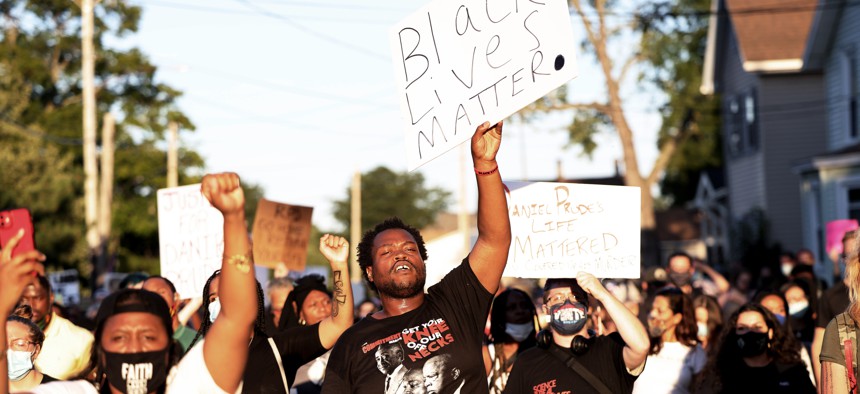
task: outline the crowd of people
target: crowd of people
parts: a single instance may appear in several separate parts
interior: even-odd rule
[[[17,234],[0,251],[0,312],[7,322],[0,329],[5,357],[0,360],[0,393],[284,393],[452,394],[457,393],[816,393],[856,393],[860,278],[854,231],[843,236],[844,253],[834,259],[833,278],[816,278],[812,252],[782,255],[779,270],[736,273],[732,282],[711,266],[682,252],[671,254],[662,265],[645,269],[640,280],[603,280],[583,271],[574,278],[550,278],[526,285],[501,280],[512,238],[505,193],[496,159],[502,136],[502,123],[479,125],[470,143],[478,191],[478,238],[462,263],[425,291],[427,250],[420,231],[393,217],[368,230],[356,247],[361,274],[378,297],[355,304],[348,272],[349,244],[344,238],[326,234],[319,241],[319,251],[331,263],[331,288],[320,275],[274,279],[267,285],[269,304],[254,274],[254,261],[244,213],[245,199],[237,174],[227,173],[205,175],[200,191],[224,217],[224,256],[221,267],[206,280],[199,302],[183,301],[168,277],[141,276],[136,286],[121,289],[102,299],[91,327],[79,327],[53,308],[53,293],[42,266],[47,257],[36,251],[12,253],[24,233]]]

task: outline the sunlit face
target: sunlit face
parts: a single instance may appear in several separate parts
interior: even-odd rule
[[[306,321],[308,325],[312,325],[318,323],[331,315],[332,307],[331,298],[327,293],[317,290],[311,290],[303,302],[300,313],[300,317]]]
[[[209,293],[207,295],[208,302],[211,303],[218,299],[218,293],[220,282],[220,275],[212,279],[210,283],[209,289]]]
[[[39,345],[35,343],[28,326],[22,323],[15,321],[6,321],[7,339],[7,350],[24,351],[31,353],[31,360],[35,360],[41,349]]]
[[[366,268],[368,277],[375,285],[380,293],[397,298],[406,298],[415,296],[422,292],[426,279],[426,270],[424,262],[420,254],[418,245],[410,233],[402,229],[389,229],[380,233],[375,237],[372,248],[373,265]]]
[[[782,299],[775,295],[771,294],[766,296],[760,301],[760,305],[775,315],[779,315],[786,316],[786,307]]]
[[[102,348],[106,351],[116,353],[137,353],[157,351],[165,349],[170,344],[166,329],[159,318],[153,314],[142,312],[126,312],[112,316],[105,321],[100,341]]]
[[[742,335],[748,332],[766,333],[769,331],[763,315],[756,311],[746,311],[739,314],[735,329],[736,335]]]
[[[177,300],[176,294],[172,290],[166,281],[161,278],[149,278],[143,282],[143,289],[160,295],[166,302],[171,311],[172,309],[173,311],[174,305]]]
[[[807,301],[806,296],[803,290],[798,286],[792,286],[785,290],[784,294],[786,301],[790,304],[795,304],[795,303]]]
[[[707,324],[709,315],[707,308],[701,306],[695,308],[695,318],[697,323]]]
[[[655,298],[652,304],[652,308],[650,312],[648,322],[649,328],[662,328],[662,332],[668,331],[674,329],[678,322],[681,318],[681,314],[676,314],[672,309],[668,298],[659,294]]]
[[[668,267],[671,272],[682,273],[692,272],[692,265],[690,259],[684,256],[673,256],[669,261]]]
[[[19,303],[30,306],[33,312],[32,321],[37,322],[43,321],[51,312],[51,308],[53,301],[52,295],[46,289],[37,283],[34,285],[28,285],[25,289],[21,296]]]
[[[521,324],[526,323],[532,320],[533,316],[532,308],[533,308],[531,300],[519,291],[512,291],[508,294],[506,308],[506,320],[508,323]]]

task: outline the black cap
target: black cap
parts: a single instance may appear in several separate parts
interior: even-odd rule
[[[96,330],[97,334],[96,341],[98,341],[105,322],[108,318],[122,313],[133,312],[140,312],[152,314],[160,319],[164,325],[168,334],[168,338],[172,338],[173,333],[172,320],[170,313],[169,308],[164,300],[160,295],[146,290],[138,289],[121,289],[111,294],[102,301],[96,316]]]
[[[548,291],[554,288],[558,288],[569,287],[571,291],[579,302],[587,306],[588,304],[588,295],[578,284],[577,280],[572,278],[550,278],[546,280],[543,290],[544,292],[544,299],[546,299],[546,295]]]

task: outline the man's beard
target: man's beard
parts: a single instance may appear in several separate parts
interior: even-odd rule
[[[423,293],[426,280],[426,271],[422,268],[416,269],[417,279],[412,285],[396,283],[396,281],[388,281],[384,283],[376,283],[376,286],[379,293],[395,298],[409,298],[417,295]]]

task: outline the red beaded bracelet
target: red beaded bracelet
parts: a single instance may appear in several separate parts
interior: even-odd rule
[[[476,169],[475,168],[475,173],[478,175],[484,176],[485,175],[490,175],[496,173],[498,170],[498,165],[491,170],[489,171],[480,171]]]

